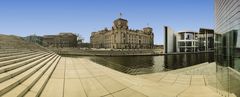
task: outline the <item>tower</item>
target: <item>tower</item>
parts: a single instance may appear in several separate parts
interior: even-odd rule
[[[122,29],[127,30],[128,28],[128,21],[125,19],[120,18],[122,17],[122,13],[120,13],[119,16],[119,18],[115,20],[114,19],[113,25],[114,23],[113,28],[114,29]]]

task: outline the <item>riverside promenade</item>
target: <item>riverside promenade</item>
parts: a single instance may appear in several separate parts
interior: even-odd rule
[[[133,75],[125,74],[104,66],[100,65],[89,60],[84,58],[61,57],[55,69],[46,86],[42,92],[40,96],[43,97],[224,97],[218,94],[218,90],[213,87],[216,82],[215,69],[213,69],[217,66],[213,63],[205,63],[198,65],[181,69],[171,71],[167,72],[148,74],[142,75]],[[34,94],[34,91],[30,91],[24,96],[28,97],[32,97],[31,94]]]
[[[63,55],[69,55],[86,56],[149,56],[158,55],[162,55],[162,49],[87,49],[71,48],[47,48],[50,49],[58,54]]]
[[[6,36],[0,35],[1,42],[0,43],[0,96],[3,97],[70,97],[225,97],[225,92],[214,88],[217,82],[216,77],[216,65],[213,63],[209,64],[205,63],[185,68],[164,72],[140,75],[132,75],[120,72],[93,62],[86,58],[63,57],[53,52],[38,45],[32,44],[24,41],[20,38],[13,36]],[[230,96],[235,97],[232,94]]]

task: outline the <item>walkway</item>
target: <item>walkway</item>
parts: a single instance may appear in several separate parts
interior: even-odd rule
[[[62,57],[59,62],[49,81],[48,82],[41,95],[41,97],[222,97],[215,92],[215,89],[212,88],[210,84],[214,82],[214,76],[210,76],[213,74],[207,71],[209,67],[204,66],[209,66],[214,68],[214,65],[205,64],[193,67],[162,73],[158,73],[141,75],[136,76],[122,73],[95,63],[87,59],[82,58],[78,58]],[[199,72],[198,68],[204,67],[204,72]],[[30,94],[24,96],[30,96]],[[213,71],[212,69],[208,71]]]

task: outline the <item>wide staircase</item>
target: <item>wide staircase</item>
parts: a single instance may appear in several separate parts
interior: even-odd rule
[[[45,50],[41,50],[23,49],[0,49],[0,96],[3,97],[24,97],[22,96],[36,97],[40,95],[47,83],[57,64],[61,57],[53,52]]]

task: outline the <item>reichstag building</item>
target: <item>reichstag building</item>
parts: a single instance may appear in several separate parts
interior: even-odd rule
[[[93,48],[101,48],[120,49],[149,49],[153,48],[154,43],[153,38],[154,40],[154,35],[151,27],[146,27],[141,30],[133,30],[128,28],[128,21],[125,19],[119,18],[115,20],[114,20],[112,29],[108,29],[106,28],[97,32],[92,32],[91,34],[90,41]]]

